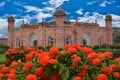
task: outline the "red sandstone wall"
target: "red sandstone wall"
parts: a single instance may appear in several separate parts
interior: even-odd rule
[[[8,38],[0,38],[0,45],[7,45],[8,44],[7,39]]]

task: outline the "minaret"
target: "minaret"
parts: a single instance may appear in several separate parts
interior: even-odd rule
[[[14,25],[15,21],[13,16],[9,16],[7,22],[8,20],[8,45],[11,47],[9,48],[13,48],[13,42],[14,38],[13,40],[14,36]]]
[[[105,22],[106,32],[106,40],[107,44],[112,44],[113,43],[113,39],[112,28],[112,16],[109,14],[107,14],[105,18]]]
[[[63,9],[59,7],[54,13],[54,21],[55,21],[57,26],[61,26],[65,23],[63,22],[66,21],[66,14]]]
[[[112,27],[112,16],[109,14],[107,14],[105,18],[105,24],[106,28],[111,29]]]

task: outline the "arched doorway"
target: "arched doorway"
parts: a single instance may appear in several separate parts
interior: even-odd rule
[[[28,45],[29,47],[36,46],[37,46],[37,35],[35,33],[31,33],[28,37]]]
[[[67,36],[66,40],[66,44],[72,44],[72,38],[69,36]]]
[[[100,37],[99,41],[100,45],[103,45],[104,43],[104,38],[102,37]]]
[[[91,33],[87,32],[83,34],[83,45],[86,46],[90,46],[91,44]]]
[[[87,42],[84,38],[83,40],[83,46],[86,46],[87,44]]]
[[[36,46],[37,48],[37,40],[34,40],[33,42],[33,46]]]
[[[49,36],[48,39],[48,44],[49,46],[53,45],[53,37]]]
[[[17,38],[16,41],[16,47],[20,47],[21,46],[20,42],[20,38]]]

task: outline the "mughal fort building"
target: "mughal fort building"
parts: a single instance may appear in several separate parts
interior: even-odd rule
[[[75,22],[71,22],[66,19],[66,14],[64,10],[60,8],[59,8],[54,12],[53,17],[53,21],[49,22],[45,22],[43,18],[42,21],[42,22],[34,24],[24,24],[26,23],[21,24],[20,28],[15,28],[14,26],[15,20],[13,16],[9,16],[8,19],[8,37],[7,41],[8,45],[12,48],[19,47],[24,45],[25,46],[31,47],[32,46],[48,46],[53,45],[58,47],[62,47],[66,44],[71,44],[75,43],[81,45],[86,45],[91,46],[105,44],[112,44],[112,16],[109,14],[106,15],[105,20],[105,26],[101,26],[96,22],[90,23],[82,22],[78,22],[78,20],[77,18]]]

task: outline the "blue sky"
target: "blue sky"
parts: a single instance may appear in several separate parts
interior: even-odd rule
[[[106,14],[110,13],[112,15],[113,19],[113,27],[120,27],[120,1],[118,0],[0,0],[0,37],[7,37],[7,19],[10,15],[14,16],[16,21],[15,23],[15,27],[19,27],[23,20],[24,18],[25,22],[25,23],[29,23],[33,24],[36,23],[41,22],[42,17],[46,18],[45,19],[45,21],[52,21],[53,17],[53,14],[57,7],[61,6],[65,11],[67,15],[67,20],[74,21],[77,16],[79,20],[79,22],[88,22],[90,23],[95,21],[96,18],[100,26],[104,26],[104,19]]]

